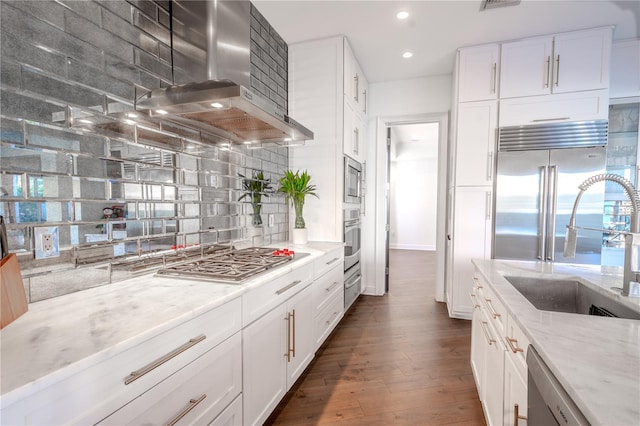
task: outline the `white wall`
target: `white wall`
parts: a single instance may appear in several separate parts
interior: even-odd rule
[[[436,250],[437,176],[437,158],[418,158],[414,159],[406,158],[391,162],[391,173],[390,190],[391,194],[390,213],[390,248],[395,249],[424,250]]]
[[[365,284],[365,294],[384,295],[385,242],[385,223],[386,146],[383,141],[386,123],[410,121],[416,122],[424,121],[426,117],[449,112],[451,105],[452,75],[436,76],[397,81],[374,83],[370,85],[369,119],[367,137],[367,160],[365,212],[363,219],[363,238],[362,243],[363,273]],[[438,169],[442,174],[442,164],[438,163]],[[439,196],[438,208],[443,204]]]

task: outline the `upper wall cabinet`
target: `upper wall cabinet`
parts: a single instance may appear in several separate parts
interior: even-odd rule
[[[500,72],[500,98],[520,97],[601,89],[608,89],[612,36],[612,27],[606,27],[542,37],[536,37],[502,44]]]
[[[615,41],[612,46],[611,65],[610,98],[614,99],[618,98],[633,97],[640,97],[640,38],[634,39]]]
[[[492,100],[497,99],[497,88],[499,77],[500,44],[488,44],[484,45],[462,48],[458,50],[458,101],[462,102],[486,100]]]
[[[368,107],[368,82],[363,72],[348,43],[345,38],[344,45],[344,90],[345,100],[353,106],[355,111],[362,115],[366,115]]]

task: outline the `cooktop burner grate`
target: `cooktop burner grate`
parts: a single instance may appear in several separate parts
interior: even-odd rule
[[[277,256],[273,254],[276,249],[261,247],[249,248],[211,256],[197,260],[161,269],[156,273],[159,275],[227,282],[240,282],[259,273],[293,260],[292,256]]]

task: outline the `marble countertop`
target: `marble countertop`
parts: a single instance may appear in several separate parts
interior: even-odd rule
[[[636,311],[640,311],[640,298],[624,297],[610,290],[612,286],[620,287],[622,280],[621,269],[587,265],[573,265],[533,262],[490,260],[474,260],[477,270],[489,283],[517,323],[586,418],[594,425],[640,425],[640,321],[538,310],[507,281],[503,276],[524,276],[554,278],[575,278],[597,291],[610,295]]]
[[[342,246],[342,243],[320,242],[312,242],[304,246],[294,246],[290,243],[280,243],[272,247],[292,247],[298,252],[311,254],[259,275],[241,284],[232,284],[158,276],[151,274],[30,304],[27,313],[0,331],[0,385],[2,408],[36,391],[74,374],[91,365],[137,345],[147,339],[238,297],[253,288],[290,272],[294,269],[313,261],[327,252]]]

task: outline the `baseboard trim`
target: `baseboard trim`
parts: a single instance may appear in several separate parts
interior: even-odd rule
[[[427,245],[407,244],[390,244],[390,249],[416,250],[425,251],[436,251],[436,247],[431,245]]]

